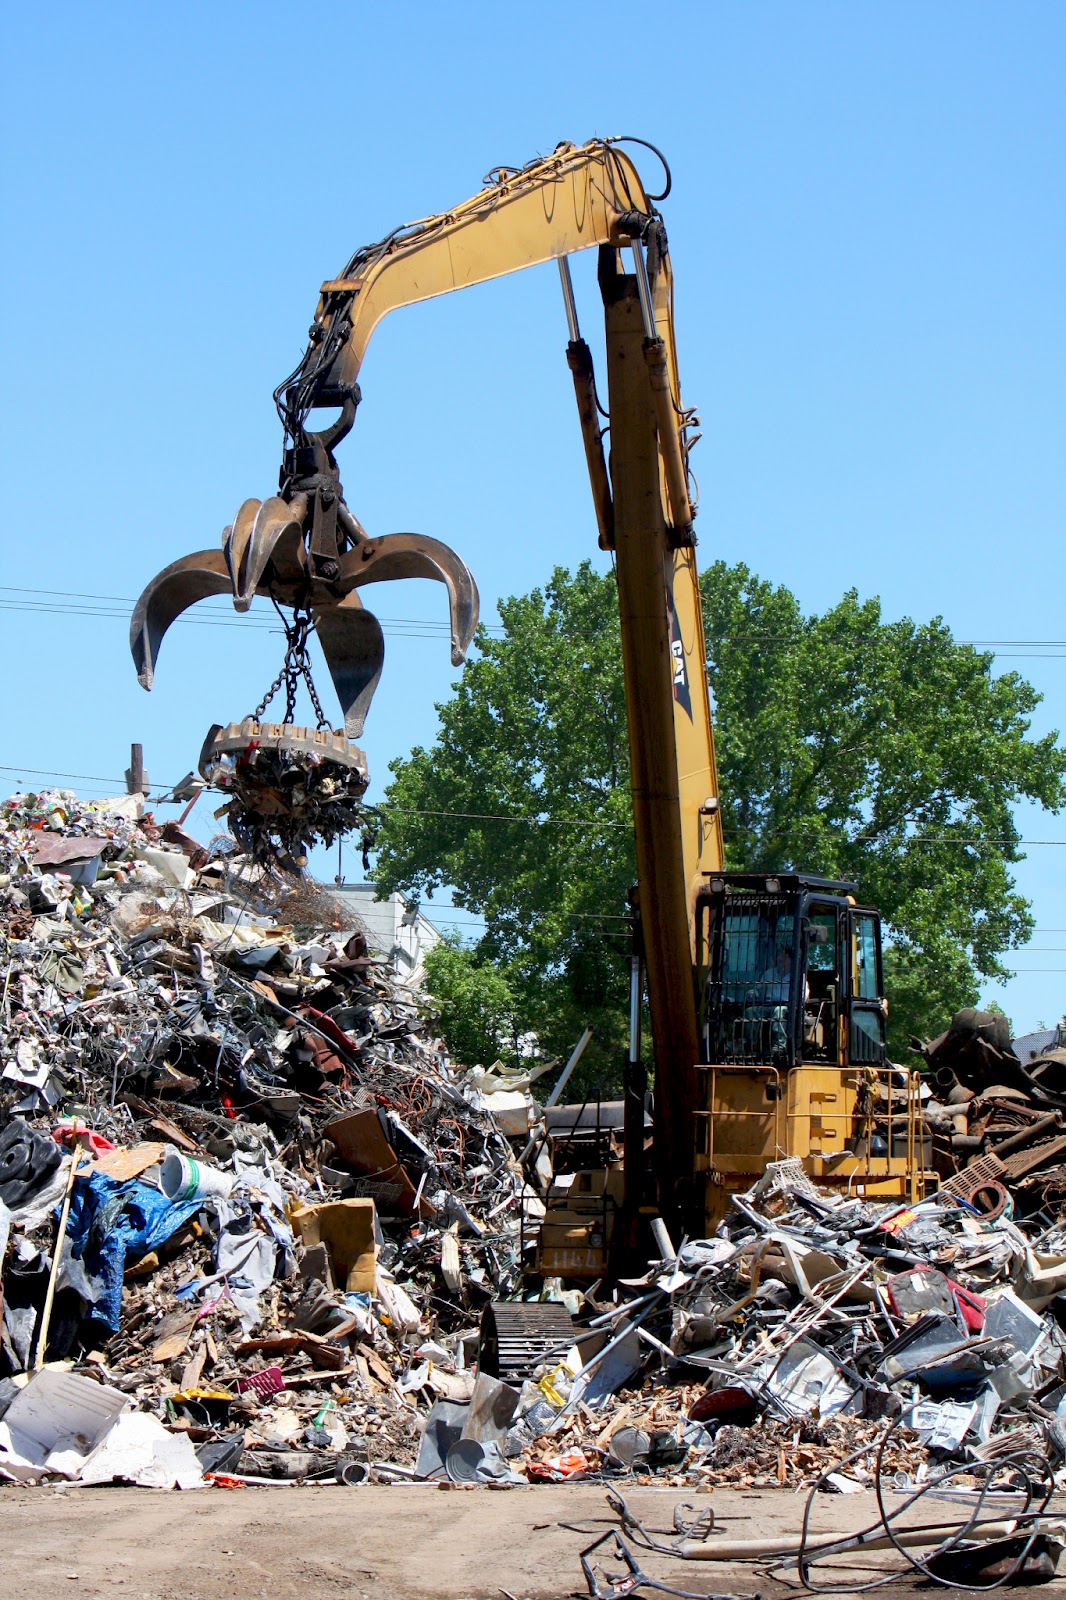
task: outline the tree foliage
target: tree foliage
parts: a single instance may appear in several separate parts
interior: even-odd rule
[[[878,599],[862,601],[853,590],[821,615],[805,617],[791,591],[756,578],[746,567],[716,563],[702,577],[730,862],[758,869],[793,865],[857,881],[863,899],[880,907],[893,947],[889,962],[890,1044],[899,1055],[909,1033],[937,1031],[957,1008],[977,1000],[976,976],[1005,977],[1004,953],[1029,939],[1034,923],[1009,869],[1023,856],[1012,807],[1025,799],[1056,811],[1066,799],[1066,756],[1053,733],[1039,740],[1029,738],[1030,718],[1041,697],[1016,671],[995,676],[993,654],[957,644],[942,620],[885,622]]]
[[[384,802],[375,878],[385,893],[402,884],[407,894],[424,895],[449,884],[456,904],[486,918],[487,932],[477,945],[476,960],[491,960],[506,979],[516,1006],[518,1031],[537,1031],[546,1053],[567,1056],[588,1021],[597,1031],[583,1062],[585,1083],[616,1079],[624,1053],[627,1019],[625,944],[627,889],[635,877],[616,588],[584,564],[574,576],[558,570],[544,589],[500,603],[502,638],[479,629],[476,657],[467,663],[453,698],[439,706],[440,732],[432,749],[415,748],[408,760],[396,761]]]
[[[1005,976],[1004,955],[1031,936],[1032,918],[1010,872],[1022,853],[1012,806],[1024,799],[1056,811],[1066,798],[1066,755],[1054,734],[1032,739],[1029,720],[1041,697],[1017,672],[995,675],[992,655],[956,643],[943,622],[884,621],[879,602],[850,592],[822,614],[806,616],[791,591],[719,561],[701,576],[728,866],[762,870],[797,868],[857,881],[862,900],[879,906],[887,924],[890,1049],[898,1059],[910,1033],[932,1033],[977,996],[977,976]],[[451,884],[457,904],[476,910],[488,923],[476,953],[504,974],[523,1027],[535,1028],[553,1052],[568,1050],[586,1020],[600,1024],[599,1072],[617,1069],[624,1047],[626,972],[620,953],[628,887],[634,877],[623,688],[615,581],[583,564],[574,575],[558,568],[546,588],[501,604],[502,638],[482,631],[453,698],[438,707],[442,725],[435,745],[393,765],[375,875],[382,888],[421,894]]]
[[[505,976],[497,965],[461,943],[457,935],[446,935],[424,958],[427,991],[437,1000],[442,1032],[451,1053],[462,1063],[490,1065],[499,1058],[517,1060],[516,1001]]]

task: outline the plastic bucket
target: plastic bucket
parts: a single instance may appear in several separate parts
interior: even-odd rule
[[[166,1198],[175,1204],[212,1195],[223,1197],[229,1194],[236,1180],[235,1174],[202,1163],[172,1148],[165,1154],[160,1170],[159,1185]]]

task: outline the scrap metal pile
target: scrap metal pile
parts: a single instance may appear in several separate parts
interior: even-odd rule
[[[1013,1052],[1005,1017],[969,1010],[958,1013],[946,1033],[922,1046],[934,1098],[925,1107],[926,1126],[930,1130],[935,1168],[951,1180],[951,1189],[969,1199],[985,1216],[1012,1215],[1016,1207],[1024,1216],[1056,1216],[1066,1203],[1066,1048],[1055,1044],[1023,1063]]]
[[[138,797],[90,805],[55,791],[14,797],[0,811],[0,916],[5,955],[0,1017],[0,1257],[3,1261],[3,1367],[17,1385],[47,1357],[48,1366],[21,1389],[3,1386],[11,1405],[0,1425],[0,1471],[39,1478],[46,1455],[23,1448],[33,1393],[62,1380],[63,1406],[84,1407],[86,1371],[194,1444],[225,1444],[218,1459],[250,1476],[305,1477],[386,1459],[401,1473],[418,1445],[416,1398],[470,1390],[469,1366],[482,1305],[517,1288],[520,1174],[506,1136],[460,1085],[419,1000],[396,982],[326,896],[305,885],[294,890],[235,852],[211,855],[172,825],[158,828]]]
[[[961,1146],[938,1195],[908,1208],[818,1192],[795,1162],[780,1162],[738,1199],[714,1239],[661,1244],[645,1274],[610,1291],[551,1282],[532,1290],[520,1273],[551,1172],[530,1086],[537,1074],[458,1068],[449,1061],[425,1006],[371,955],[324,893],[295,887],[228,846],[209,850],[144,813],[139,796],[84,806],[66,792],[16,796],[0,810],[0,1261],[3,1265],[0,1474],[22,1481],[126,1479],[144,1484],[412,1479],[507,1484],[597,1478],[846,1489],[887,1481],[921,1486],[946,1462],[951,1474],[1045,1482],[1061,1472],[1066,1453],[1066,1229],[1047,1181],[1011,1188],[1010,1155],[1028,1147],[1009,1127],[1052,1145],[1049,1069],[1024,1100],[985,1078],[964,1103],[969,1129],[960,1135],[949,1089],[930,1105],[937,1160],[961,1138],[1014,1147],[986,1174],[982,1147]],[[942,1044],[931,1050],[937,1093],[944,1092]],[[1009,1196],[981,1195],[975,1185],[1002,1183]]]

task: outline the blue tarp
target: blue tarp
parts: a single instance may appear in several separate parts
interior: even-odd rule
[[[73,1261],[80,1262],[89,1281],[80,1291],[91,1290],[92,1315],[116,1332],[119,1326],[123,1276],[128,1260],[135,1260],[164,1242],[203,1207],[200,1199],[174,1203],[167,1199],[159,1189],[136,1180],[118,1182],[96,1172],[76,1180],[68,1219],[67,1242]]]

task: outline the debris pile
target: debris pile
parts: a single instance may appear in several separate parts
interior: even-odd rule
[[[946,1032],[922,1047],[933,1097],[924,1106],[925,1125],[931,1131],[934,1166],[943,1178],[952,1180],[952,1188],[987,1216],[1035,1215],[1043,1209],[1056,1216],[1066,1203],[1066,1048],[1055,1044],[1023,1063],[1013,1051],[1005,1017],[968,1009],[957,1014]]]
[[[363,934],[343,925],[335,902],[306,884],[295,889],[231,848],[209,853],[171,824],[159,828],[138,798],[83,805],[69,792],[14,796],[0,811],[0,911],[5,967],[0,1016],[0,1257],[3,1261],[3,1365],[11,1407],[0,1425],[0,1471],[33,1478],[56,1467],[55,1451],[30,1451],[21,1411],[59,1363],[74,1364],[197,1446],[202,1465],[270,1479],[365,1473],[371,1461],[409,1475],[419,1445],[418,1404],[439,1395],[469,1399],[480,1313],[490,1299],[517,1291],[522,1177],[511,1146],[475,1092],[464,1093],[421,1001],[369,955]]]
[[[289,882],[229,844],[205,849],[172,824],[158,826],[137,796],[89,805],[58,791],[13,797],[0,811],[0,923],[5,969],[0,1011],[0,1261],[3,1267],[0,1475],[27,1482],[56,1477],[143,1483],[444,1480],[502,1485],[583,1478],[654,1480],[686,1487],[926,1485],[944,1467],[980,1482],[1054,1481],[1066,1456],[1066,1218],[1055,1199],[1059,1157],[1016,1174],[1011,1157],[1059,1142],[1055,1063],[1011,1067],[1002,1043],[960,1023],[929,1051],[934,1159],[945,1164],[939,1191],[912,1205],[820,1192],[793,1160],[777,1162],[732,1207],[715,1237],[672,1245],[660,1219],[651,1220],[648,1270],[610,1289],[523,1278],[543,1200],[582,1116],[550,1111],[579,1047],[542,1112],[531,1091],[544,1069],[458,1068],[449,1061],[424,1003],[375,960],[327,894]]]
[[[1001,1464],[1007,1483],[1022,1457],[1066,1478],[1066,1222],[1040,1220],[1027,1230],[1003,1216],[988,1219],[947,1187],[921,1203],[880,1205],[817,1190],[794,1159],[771,1164],[757,1186],[736,1201],[715,1239],[687,1242],[673,1258],[656,1263],[625,1305],[593,1318],[589,1335],[578,1329],[576,1350],[541,1383],[532,1414],[540,1438],[521,1440],[528,1384],[514,1411],[528,1475],[629,1471],[682,1485],[801,1486],[822,1480],[842,1492],[872,1485],[887,1474],[897,1485],[921,1485],[944,1462],[977,1474]],[[601,1349],[584,1342],[598,1327]],[[556,1413],[545,1419],[544,1399]]]

